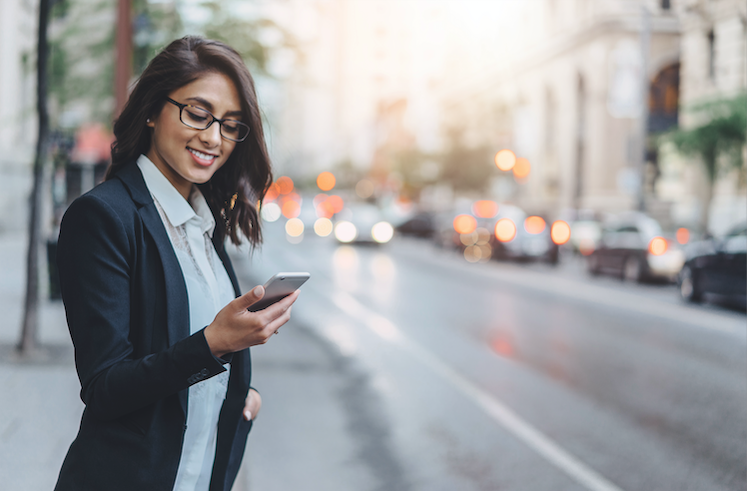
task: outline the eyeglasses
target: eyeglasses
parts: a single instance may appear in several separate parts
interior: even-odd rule
[[[199,107],[192,105],[179,103],[167,97],[167,101],[180,108],[180,120],[184,125],[197,130],[204,130],[208,128],[215,122],[219,123],[221,136],[226,139],[231,141],[238,142],[244,141],[247,137],[250,131],[250,127],[244,123],[233,119],[218,119],[208,111]]]

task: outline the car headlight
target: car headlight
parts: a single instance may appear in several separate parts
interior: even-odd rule
[[[336,224],[334,229],[334,233],[337,240],[344,243],[348,243],[353,241],[357,236],[357,230],[354,224],[350,222],[346,221],[341,221]]]
[[[371,230],[371,234],[373,239],[378,243],[385,243],[391,240],[393,236],[394,230],[391,224],[385,221],[383,221],[374,225]]]

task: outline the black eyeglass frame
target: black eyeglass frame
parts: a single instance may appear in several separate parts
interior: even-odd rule
[[[180,112],[179,116],[181,123],[190,128],[202,131],[208,129],[213,123],[217,122],[220,126],[220,133],[222,138],[235,142],[240,142],[245,141],[251,131],[250,127],[246,124],[237,120],[229,118],[220,119],[216,117],[211,113],[205,109],[194,105],[180,103],[170,98],[166,97],[165,99],[179,108]],[[207,113],[213,119],[204,128],[196,127],[184,122],[182,115],[185,107],[191,107]],[[240,126],[246,127],[247,131],[245,136],[241,139],[235,139],[225,136],[222,131],[224,122],[228,121],[237,124]]]

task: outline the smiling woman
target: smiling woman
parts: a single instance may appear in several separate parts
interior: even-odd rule
[[[297,292],[255,313],[247,309],[265,295],[261,285],[242,295],[224,245],[226,237],[238,244],[243,234],[254,247],[261,243],[260,222],[257,210],[272,180],[253,81],[239,54],[224,43],[188,36],[170,44],[146,67],[114,127],[115,141],[106,181],[72,203],[62,221],[58,243],[59,276],[85,408],[78,436],[72,444],[60,472],[56,490],[103,489],[111,490],[154,489],[181,491],[230,490],[238,472],[249,431],[262,404],[258,392],[250,388],[251,370],[249,347],[265,343],[288,320]]]

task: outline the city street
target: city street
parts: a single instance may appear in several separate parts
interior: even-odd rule
[[[673,285],[630,285],[613,278],[590,278],[572,257],[556,268],[539,264],[467,263],[458,252],[439,249],[424,241],[399,238],[385,246],[339,246],[332,240],[309,235],[297,245],[286,242],[280,223],[267,225],[265,247],[250,261],[234,256],[244,290],[280,271],[309,271],[312,275],[293,311],[293,319],[266,345],[254,348],[254,384],[263,395],[264,405],[249,441],[247,459],[235,489],[416,490],[746,490],[747,444],[746,326],[744,313],[719,307],[683,305]]]

